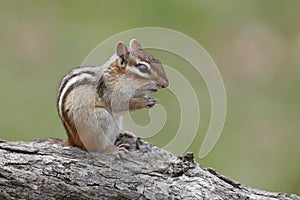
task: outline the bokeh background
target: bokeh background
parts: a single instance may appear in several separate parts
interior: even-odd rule
[[[80,65],[89,52],[99,43],[112,35],[132,28],[152,26],[170,28],[186,34],[198,41],[210,54],[218,66],[225,83],[228,103],[226,123],[222,135],[212,152],[206,158],[196,160],[204,167],[212,167],[221,173],[242,183],[260,189],[300,194],[300,47],[300,1],[296,0],[261,0],[241,1],[237,0],[217,1],[182,1],[176,0],[152,1],[17,1],[1,0],[0,5],[0,105],[0,139],[16,141],[21,140],[31,141],[37,138],[50,137],[66,138],[63,128],[56,111],[56,99],[58,86],[63,76],[71,69]],[[164,52],[152,51],[163,62],[181,71],[196,87],[202,119],[198,135],[189,150],[198,153],[210,116],[210,106],[208,93],[202,80],[194,76],[194,71],[186,62]],[[161,147],[172,138],[172,134],[176,131],[176,121],[180,120],[180,110],[175,96],[168,92],[161,92],[157,95],[166,109],[177,113],[170,114],[164,130],[156,136],[147,140]],[[147,123],[147,111],[141,111],[132,115],[140,124]],[[146,116],[144,122],[141,116]]]

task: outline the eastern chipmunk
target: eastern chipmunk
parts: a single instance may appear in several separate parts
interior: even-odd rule
[[[146,96],[147,94],[154,93],[159,89],[167,87],[169,83],[162,65],[158,59],[143,51],[137,40],[133,39],[130,41],[129,50],[123,42],[118,42],[116,46],[115,53],[105,65],[101,66],[82,67],[74,69],[63,78],[59,89],[57,105],[59,114],[68,136],[67,145],[78,147],[84,150],[102,152],[117,152],[123,149],[114,145],[120,133],[122,122],[122,114],[127,111],[133,111],[144,108],[150,108],[156,104],[158,100]]]

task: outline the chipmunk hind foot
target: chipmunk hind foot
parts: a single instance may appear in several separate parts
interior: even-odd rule
[[[127,157],[128,152],[129,154],[129,149],[130,145],[125,143],[126,144],[119,144],[121,145],[111,147],[103,151],[106,153],[112,154],[116,156],[116,158],[121,159],[126,159]]]

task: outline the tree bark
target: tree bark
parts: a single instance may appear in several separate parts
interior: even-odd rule
[[[100,153],[89,153],[73,147],[65,147],[59,144],[59,139],[48,139],[31,142],[12,142],[0,141],[0,199],[121,199],[240,199],[273,199],[300,200],[300,196],[263,191],[248,187],[217,173],[216,171],[210,168],[203,168],[198,164],[193,162],[193,155],[189,153],[182,157],[178,157],[168,152],[136,138],[124,138],[122,142],[130,143],[130,151],[127,155],[127,158],[119,158],[115,155]]]

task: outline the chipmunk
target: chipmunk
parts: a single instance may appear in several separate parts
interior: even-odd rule
[[[101,66],[82,67],[74,69],[67,74],[63,79],[59,88],[57,106],[59,115],[66,131],[68,137],[66,145],[78,147],[86,151],[107,152],[111,153],[124,151],[123,147],[114,145],[119,136],[122,125],[122,115],[127,111],[133,111],[144,108],[151,108],[157,103],[157,99],[147,97],[148,94],[157,92],[160,88],[166,88],[169,84],[166,74],[160,61],[151,55],[143,51],[138,41],[132,38],[129,48],[122,42],[118,42],[115,49],[115,53],[108,62]]]

